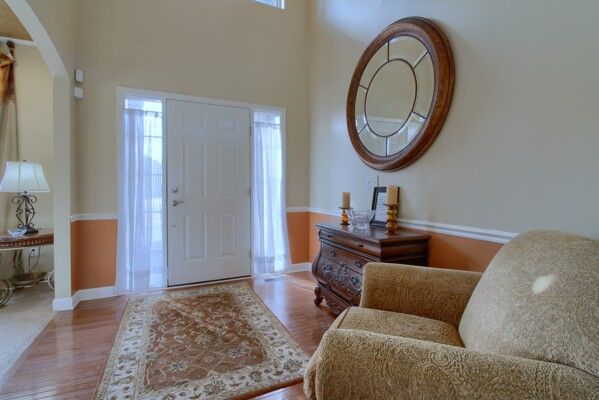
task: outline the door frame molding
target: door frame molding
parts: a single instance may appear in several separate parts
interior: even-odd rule
[[[53,202],[54,253],[53,264],[55,275],[54,297],[52,305],[54,311],[68,310],[74,308],[72,298],[75,289],[72,278],[72,261],[71,228],[70,218],[75,206],[73,196],[76,186],[73,182],[74,170],[75,165],[72,141],[74,129],[72,121],[74,102],[72,96],[72,85],[69,61],[68,57],[75,50],[71,48],[57,48],[54,37],[57,32],[46,28],[41,20],[27,1],[17,0],[6,0],[7,4],[32,37],[31,43],[37,47],[51,76],[52,82],[52,122],[54,166],[53,171],[53,186],[52,190]]]
[[[168,165],[166,144],[167,134],[166,130],[167,122],[166,104],[167,100],[183,101],[240,108],[248,109],[250,112],[250,119],[249,123],[250,129],[249,135],[254,135],[254,113],[259,111],[276,112],[281,115],[281,125],[283,173],[285,180],[285,188],[287,183],[286,166],[286,108],[261,104],[219,99],[143,89],[138,89],[120,86],[116,87],[116,106],[117,152],[118,156],[117,165],[117,176],[118,188],[117,192],[119,197],[121,188],[120,179],[120,175],[122,167],[121,162],[121,153],[123,141],[123,130],[121,114],[124,107],[125,98],[130,97],[135,97],[153,100],[161,101],[163,108],[163,117],[162,122],[164,135],[163,136],[163,159],[167,161],[163,165],[163,176],[167,176],[166,166]],[[165,218],[167,218],[167,193],[166,180],[164,180],[163,191],[163,213]],[[163,235],[163,239],[166,246],[165,262],[168,270],[168,242],[167,229],[164,229]],[[250,172],[254,167],[253,163],[251,143],[250,144]],[[252,221],[251,216],[252,212],[250,211],[250,241],[252,237],[251,229]],[[250,264],[250,276],[253,276],[253,270]],[[117,210],[117,221],[121,210]],[[252,209],[251,196],[250,197],[250,210]],[[250,180],[250,187],[253,191],[251,179]],[[118,264],[114,267],[118,268]]]

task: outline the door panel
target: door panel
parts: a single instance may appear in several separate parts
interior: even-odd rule
[[[250,113],[248,109],[169,100],[167,104],[167,137],[168,217],[168,251],[169,285],[175,285],[231,278],[250,275]]]
[[[185,253],[186,255],[185,262],[201,261],[205,261],[206,257],[206,214],[187,214],[185,217]]]
[[[219,185],[219,195],[222,197],[232,197],[236,196],[236,181],[237,183],[236,174],[237,170],[236,166],[237,162],[237,153],[235,145],[218,145],[218,167],[219,177],[218,181]]]
[[[198,196],[205,197],[206,193],[206,174],[209,166],[206,163],[206,145],[203,141],[197,140],[185,140],[183,144],[184,160],[183,170],[184,174],[184,188],[186,197]]]
[[[220,215],[220,257],[236,256],[237,254],[236,246],[235,227],[236,223],[235,222],[236,219],[234,213],[224,213]]]

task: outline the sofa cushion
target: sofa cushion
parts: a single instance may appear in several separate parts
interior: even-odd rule
[[[448,323],[418,316],[358,307],[350,307],[340,314],[333,324],[331,329],[346,329],[359,330],[388,335],[398,336],[450,345],[463,347],[456,328]]]
[[[459,333],[466,348],[558,363],[578,368],[599,377],[599,242],[577,236],[551,231],[532,231],[518,236],[499,251],[486,270],[470,298],[459,325]]]

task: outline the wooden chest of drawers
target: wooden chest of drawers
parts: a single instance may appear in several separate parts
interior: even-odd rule
[[[362,287],[362,270],[365,264],[372,262],[385,262],[418,265],[427,265],[428,257],[428,245],[429,235],[405,231],[399,231],[394,235],[387,234],[386,229],[372,226],[364,231],[355,231],[347,226],[328,224],[320,224],[316,226],[319,230],[320,250],[312,266],[312,272],[318,282],[315,292],[316,297],[314,303],[319,306],[323,299],[334,313],[338,314],[348,307],[359,305]]]

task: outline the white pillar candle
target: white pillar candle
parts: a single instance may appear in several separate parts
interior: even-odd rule
[[[341,207],[344,208],[350,208],[350,192],[343,192],[342,195],[342,202]]]
[[[391,205],[395,205],[398,204],[398,186],[396,185],[389,185],[387,188],[387,204]]]

